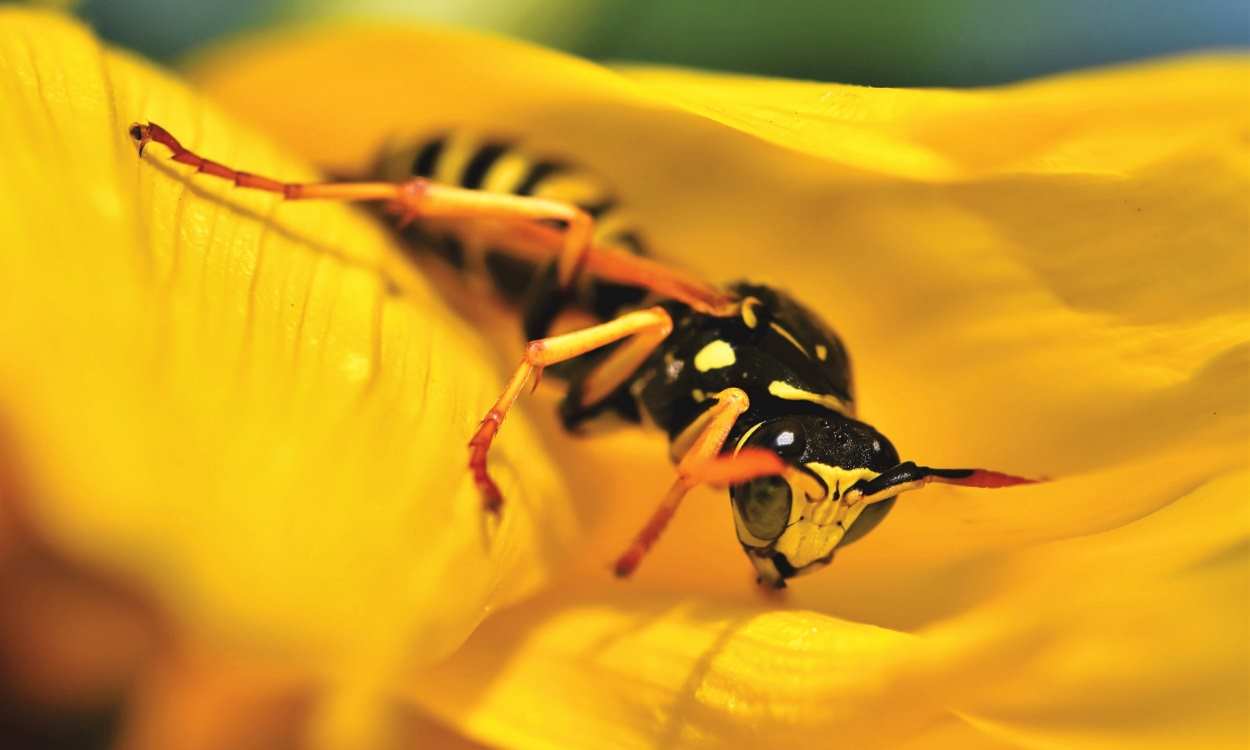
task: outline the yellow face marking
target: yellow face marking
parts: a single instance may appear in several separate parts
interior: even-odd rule
[[[731,366],[737,361],[733,348],[728,342],[718,339],[707,344],[695,355],[693,362],[696,369],[700,372],[707,372],[714,369],[718,369]]]
[[[748,297],[741,301],[740,313],[746,326],[753,329],[758,325],[758,318],[754,308],[761,304],[759,300],[753,297]]]
[[[860,505],[854,507],[840,523],[831,521],[823,524],[808,516],[792,523],[774,543],[774,549],[783,554],[795,568],[801,568],[828,557],[841,541],[846,532],[852,525],[866,506]]]
[[[821,361],[825,361],[827,359],[828,351],[825,346],[820,344],[816,344],[814,348],[817,359]]]
[[[695,389],[691,390],[691,395],[693,399],[697,402],[701,402],[706,399],[706,394],[700,389]]]
[[[808,356],[806,349],[803,346],[789,331],[777,323],[775,322],[770,322],[770,328],[786,339],[801,352],[804,356]]]
[[[874,479],[879,473],[866,468],[846,469],[811,461],[804,466],[821,478],[830,488],[824,499],[814,503],[795,502],[792,507],[790,522],[774,545],[775,550],[784,554],[793,566],[800,568],[826,558],[835,548],[866,506],[863,502],[849,507],[840,499],[834,500],[835,491],[843,493],[857,481]]]
[[[866,468],[846,469],[817,462],[810,462],[804,465],[819,477],[829,489],[830,496],[839,496],[856,483],[862,480],[872,480],[881,474]]]
[[[820,405],[844,416],[850,416],[849,406],[836,396],[829,394],[819,394],[803,390],[783,381],[771,381],[768,390],[771,395],[781,399],[806,401]]]

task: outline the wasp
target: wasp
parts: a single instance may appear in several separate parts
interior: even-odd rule
[[[783,589],[788,579],[828,566],[837,550],[863,536],[883,521],[899,494],[935,482],[987,488],[1029,483],[1030,479],[982,469],[933,468],[902,460],[890,440],[856,415],[849,356],[841,340],[817,315],[781,290],[747,281],[717,286],[653,259],[640,230],[627,220],[612,192],[600,181],[563,162],[531,157],[507,142],[454,134],[440,135],[405,149],[387,149],[372,171],[372,180],[294,184],[238,170],[195,154],[160,125],[149,123],[129,127],[141,158],[150,142],[165,146],[174,161],[242,187],[278,193],[286,200],[329,200],[379,203],[398,218],[398,229],[457,268],[486,277],[503,296],[520,305],[528,343],[515,371],[469,441],[467,465],[488,513],[499,514],[504,501],[486,469],[491,444],[517,398],[549,368],[568,383],[559,411],[568,430],[609,413],[635,423],[649,421],[667,434],[677,477],[649,520],[614,565],[617,576],[630,575],[657,540],[691,488],[706,484],[728,487],[736,534],[762,585]],[[556,317],[571,307],[590,313],[597,322],[580,330],[550,335]]]

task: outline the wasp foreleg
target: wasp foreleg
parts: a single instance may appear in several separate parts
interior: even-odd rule
[[[625,314],[611,321],[581,330],[533,341],[527,345],[525,354],[493,408],[487,413],[469,444],[470,454],[469,465],[487,510],[498,514],[502,506],[502,496],[487,471],[487,457],[490,446],[506,414],[532,377],[539,377],[544,367],[571,359],[625,338],[633,337],[632,341],[613,354],[612,360],[622,351],[635,352],[652,349],[672,331],[672,320],[663,308],[656,307]]]
[[[596,240],[573,268],[596,279],[639,288],[683,303],[700,312],[718,316],[738,315],[739,301],[723,290],[685,271],[630,252],[622,247]],[[542,223],[487,226],[482,233],[492,247],[533,262],[554,262],[557,270],[555,288],[567,288],[559,273],[561,262],[569,266],[567,253],[561,255],[562,236],[560,230]]]
[[[625,552],[616,561],[614,569],[617,576],[624,577],[632,573],[665,529],[689,491],[700,484],[726,485],[745,481],[758,477],[785,473],[789,468],[778,455],[767,450],[747,449],[730,456],[719,455],[734,424],[750,405],[747,394],[739,388],[730,388],[716,394],[717,401],[702,430],[677,465],[678,476],[653,514]]]

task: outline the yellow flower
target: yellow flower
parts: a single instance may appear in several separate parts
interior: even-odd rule
[[[1,13],[0,194],[0,411],[7,485],[35,531],[60,553],[125,580],[150,599],[194,650],[281,666],[317,680],[325,698],[314,720],[323,745],[366,736],[396,699],[476,740],[507,747],[1245,746],[1249,700],[1247,516],[1250,378],[1249,63],[1241,57],[1194,58],[971,92],[883,90],[643,69],[613,71],[522,45],[444,30],[367,27],[306,31],[239,44],[198,60],[191,77],[215,105],[55,16]],[[745,275],[788,288],[838,327],[855,357],[861,413],[909,455],[937,465],[979,464],[1054,481],[1000,492],[936,488],[903,498],[884,525],[778,602],[758,597],[719,494],[696,494],[632,582],[615,582],[605,568],[665,487],[663,441],[633,432],[577,441],[556,429],[548,396],[528,402],[542,436],[510,418],[497,470],[512,501],[499,530],[483,529],[462,446],[520,345],[494,356],[439,300],[383,227],[342,206],[282,203],[132,152],[125,126],[152,119],[204,154],[256,172],[292,178],[361,169],[384,143],[450,124],[516,134],[539,149],[568,154],[611,177],[665,255],[718,281]]]

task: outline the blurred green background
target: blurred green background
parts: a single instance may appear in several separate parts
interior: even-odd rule
[[[273,25],[345,16],[423,19],[489,29],[596,59],[655,62],[758,74],[891,86],[992,84],[1062,70],[1198,49],[1250,46],[1250,0],[879,0],[873,3],[844,0],[775,0],[771,2],[720,0],[250,0],[79,0],[77,9],[104,37],[158,59],[170,60],[214,38]]]

